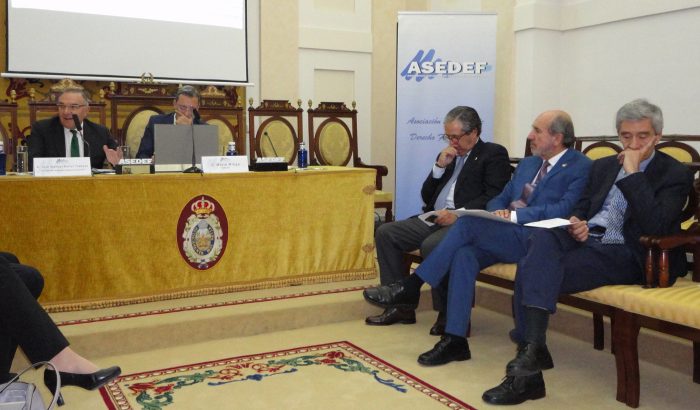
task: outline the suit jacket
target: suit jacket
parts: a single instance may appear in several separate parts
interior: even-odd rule
[[[628,201],[623,228],[625,244],[634,250],[641,269],[644,259],[644,249],[639,240],[642,235],[667,235],[680,232],[681,215],[687,196],[692,190],[692,172],[676,160],[660,151],[656,151],[654,157],[643,172],[633,173],[615,183]],[[588,220],[599,212],[612,186],[621,167],[615,155],[596,160],[592,166],[589,183],[572,214],[582,220]],[[685,254],[682,249],[674,249],[670,256],[671,281],[687,273]]]
[[[496,144],[479,140],[473,148],[456,181],[454,196],[455,208],[483,209],[488,201],[500,192],[504,185],[510,180],[511,170],[507,151],[503,146]],[[422,209],[426,212],[434,209],[435,202],[439,194],[452,175],[454,171],[456,161],[452,161],[446,168],[441,178],[433,178],[431,171],[424,182],[421,191],[421,195],[425,205]]]
[[[535,221],[560,217],[564,218],[569,216],[585,187],[592,161],[580,152],[570,148],[566,152],[538,184],[531,195],[527,206],[516,210],[518,223],[523,224]],[[530,156],[523,159],[516,168],[512,179],[500,194],[488,203],[486,209],[490,211],[509,208],[510,203],[520,198],[525,184],[533,181],[543,162],[542,157]]]
[[[66,149],[64,128],[60,121],[59,116],[48,119],[37,121],[31,126],[31,135],[28,140],[28,151],[30,170],[33,166],[33,158],[52,157],[66,157]],[[82,133],[84,142],[83,151],[85,155],[90,157],[91,168],[102,168],[106,160],[106,156],[103,149],[103,145],[107,145],[110,149],[115,149],[117,145],[116,141],[112,138],[108,129],[102,125],[94,123],[87,119],[83,119],[83,128]]]
[[[168,114],[159,114],[151,116],[145,129],[140,144],[139,149],[136,155],[136,158],[151,158],[154,153],[154,128],[155,124],[174,124],[175,117],[175,111]],[[203,124],[202,120],[195,120],[193,124]]]

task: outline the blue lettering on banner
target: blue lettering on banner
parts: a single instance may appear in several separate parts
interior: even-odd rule
[[[491,66],[485,61],[462,62],[448,61],[444,61],[440,58],[434,58],[436,53],[434,49],[429,49],[427,53],[423,50],[419,50],[411,61],[405,66],[400,75],[409,81],[415,76],[416,82],[421,82],[424,78],[433,79],[437,75],[446,76],[458,74],[477,75],[491,70]]]

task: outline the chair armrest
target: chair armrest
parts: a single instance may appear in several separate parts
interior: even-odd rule
[[[662,288],[669,286],[669,261],[668,252],[672,249],[682,246],[690,248],[693,254],[693,281],[700,281],[700,234],[695,226],[687,231],[670,236],[644,236],[640,238],[641,244],[647,249],[647,253],[645,265],[645,287],[654,287],[657,285]],[[657,249],[658,251],[658,261],[657,258]],[[658,269],[654,269],[655,265]]]
[[[372,165],[364,164],[361,159],[356,157],[353,163],[353,167],[364,168],[368,168],[375,169],[376,171],[375,187],[378,191],[382,189],[382,177],[388,175],[388,167],[381,165]]]

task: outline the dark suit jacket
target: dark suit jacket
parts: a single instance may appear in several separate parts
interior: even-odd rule
[[[584,155],[574,149],[570,148],[538,184],[529,199],[528,206],[516,210],[518,223],[522,224],[545,219],[568,217],[586,185],[592,161]],[[500,194],[488,203],[486,209],[491,211],[509,208],[510,203],[520,198],[525,184],[533,181],[543,162],[542,158],[535,156],[530,156],[522,159],[515,171],[512,179]]]
[[[28,149],[30,169],[33,167],[33,158],[52,157],[66,157],[66,149],[64,128],[57,116],[48,119],[37,121],[31,126],[31,135],[28,141]],[[104,126],[92,122],[86,118],[83,122],[83,129],[82,133],[84,141],[83,151],[86,156],[89,155],[92,168],[102,168],[106,160],[106,156],[103,149],[103,145],[107,145],[110,149],[115,149],[117,145],[116,141],[112,139],[109,130]]]
[[[507,151],[503,146],[496,144],[479,140],[472,150],[457,179],[454,194],[455,208],[483,209],[488,201],[500,192],[505,184],[510,180],[511,170]],[[425,205],[422,209],[426,212],[434,209],[435,202],[439,194],[452,175],[456,160],[447,166],[443,175],[440,179],[433,178],[431,170],[422,187],[421,195]]]
[[[680,231],[680,218],[687,196],[691,192],[693,176],[689,169],[674,159],[660,151],[656,151],[655,155],[644,172],[633,173],[616,183],[628,202],[623,229],[626,245],[635,250],[640,268],[643,266],[644,249],[639,240],[642,235],[669,235]],[[572,214],[582,220],[588,220],[599,212],[621,167],[615,155],[594,161],[592,166],[589,183]],[[670,270],[672,280],[687,273],[685,254],[682,249],[675,249],[670,255]]]
[[[174,119],[175,113],[173,112],[168,114],[160,114],[151,116],[145,129],[140,144],[139,149],[136,155],[136,158],[151,158],[154,153],[154,124],[174,124]],[[195,120],[193,124],[203,124],[202,120]]]

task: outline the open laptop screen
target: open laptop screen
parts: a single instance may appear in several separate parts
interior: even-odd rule
[[[156,165],[169,164],[182,164],[191,165],[192,159],[193,139],[195,149],[196,163],[201,165],[201,156],[214,156],[221,155],[219,147],[218,134],[218,127],[214,125],[200,124],[190,126],[184,125],[162,124],[155,124],[154,133],[154,153]]]

